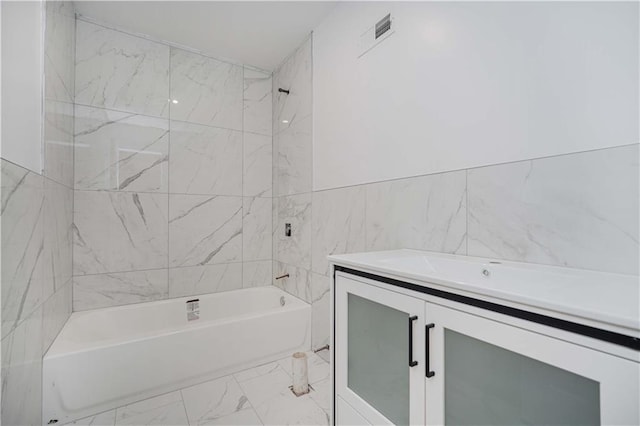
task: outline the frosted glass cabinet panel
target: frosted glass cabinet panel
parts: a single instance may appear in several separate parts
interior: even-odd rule
[[[445,424],[450,425],[579,425],[586,426],[600,424],[599,383],[595,381],[453,331],[444,329],[445,371]]]
[[[429,339],[430,369],[436,372],[434,376],[426,379],[425,411],[428,424],[465,425],[592,425],[637,424],[640,419],[638,400],[640,395],[639,368],[637,363],[490,319],[427,302],[426,307],[427,321],[434,323]],[[437,393],[443,397],[429,398]]]
[[[337,385],[342,398],[372,424],[394,424],[398,425],[423,424],[424,417],[422,405],[424,400],[424,302],[373,286],[365,285],[354,280],[338,277],[336,285],[336,297],[342,301],[337,304],[336,323],[345,325],[338,337],[342,341],[336,353],[337,369],[345,374],[337,374]]]

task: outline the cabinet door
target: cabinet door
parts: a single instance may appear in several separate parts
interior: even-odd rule
[[[467,425],[583,425],[638,424],[640,364],[510,325],[496,320],[509,320],[498,314],[494,320],[428,303],[426,303],[427,322],[435,324],[428,337],[429,368],[435,374],[426,380],[426,418],[428,424]]]
[[[353,279],[337,274],[336,279],[336,350],[335,354],[336,370],[336,387],[338,395],[372,424],[380,425],[387,424],[405,425],[412,424],[424,424],[424,301],[371,285],[357,279]]]

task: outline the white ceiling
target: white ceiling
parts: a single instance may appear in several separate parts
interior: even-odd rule
[[[225,1],[75,1],[77,12],[95,20],[128,31],[145,34],[154,38],[190,47],[219,58],[223,58],[273,71],[310,33],[336,4],[335,2],[311,1]]]

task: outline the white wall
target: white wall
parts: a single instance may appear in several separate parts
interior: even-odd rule
[[[41,1],[1,1],[2,34],[1,38],[2,86],[2,121],[0,155],[5,159],[38,173],[42,173],[42,113],[43,49],[43,5]]]
[[[364,3],[340,3],[314,32],[314,99],[313,186],[316,190],[615,146],[638,142],[638,3]],[[390,11],[395,16],[396,33],[359,60],[358,36]]]

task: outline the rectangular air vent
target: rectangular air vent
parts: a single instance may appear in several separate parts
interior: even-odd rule
[[[389,14],[375,24],[375,38],[376,40],[384,34],[391,29],[391,15]]]
[[[390,36],[395,33],[396,27],[395,19],[393,18],[391,13],[389,13],[361,34],[358,57],[360,58]]]

